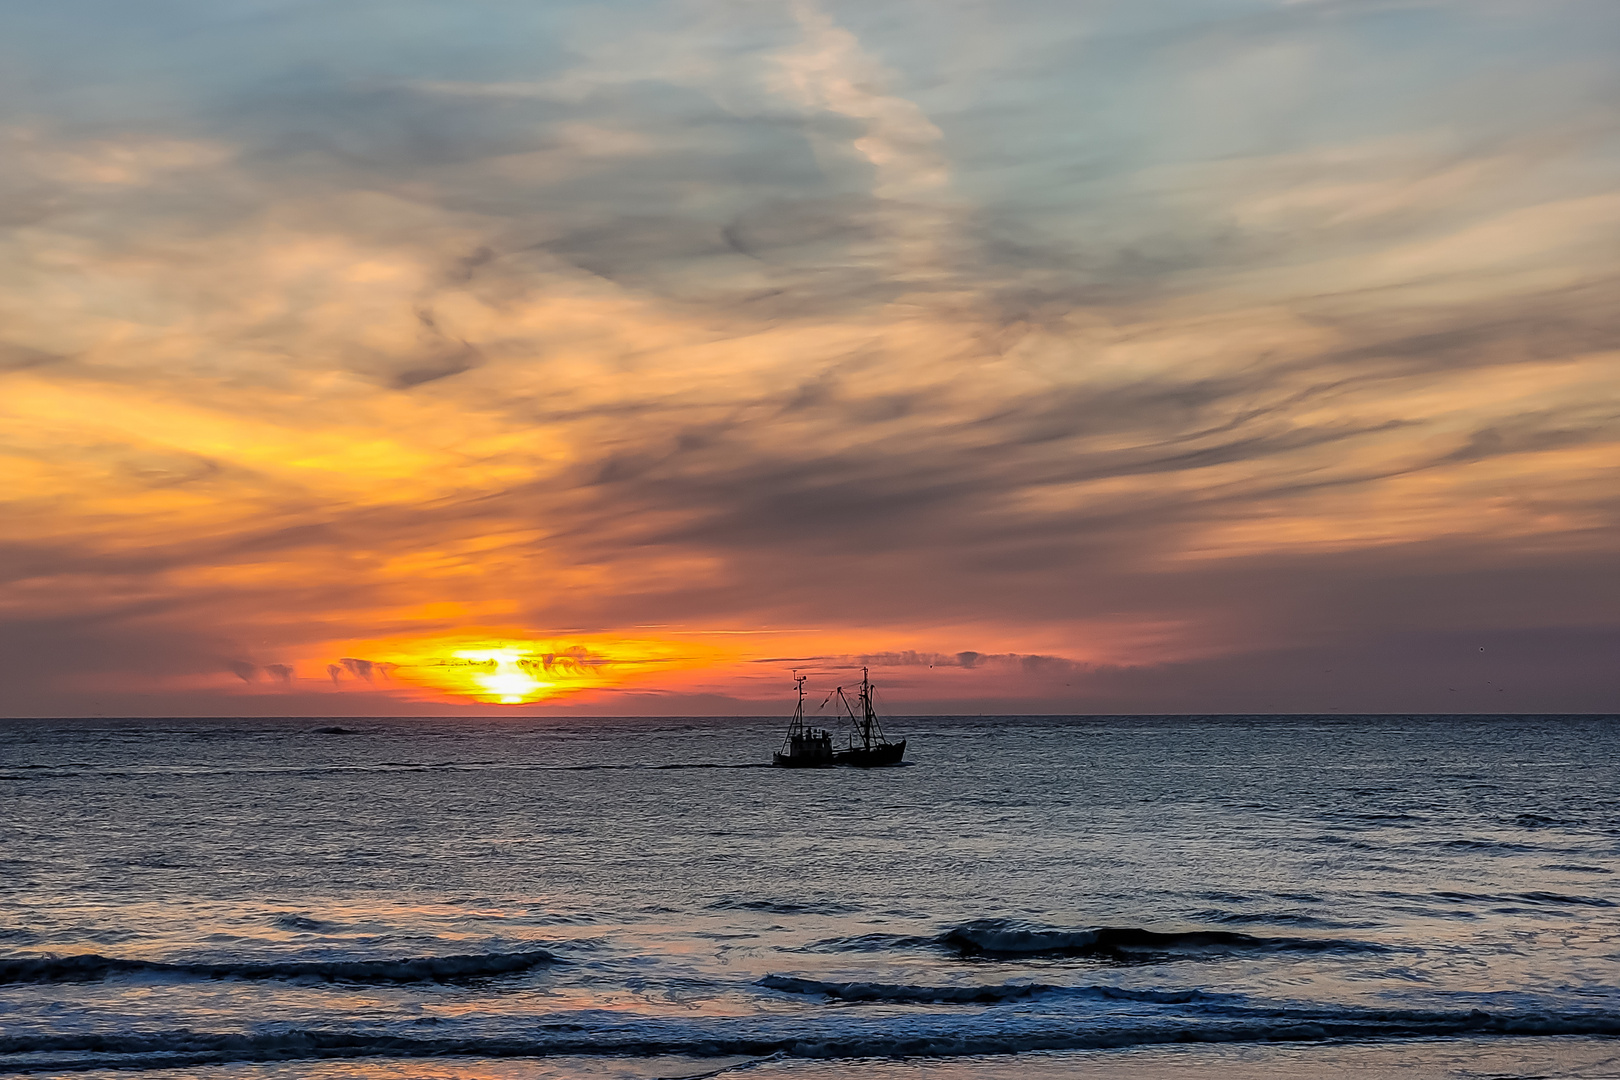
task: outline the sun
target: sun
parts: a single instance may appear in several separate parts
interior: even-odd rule
[[[537,679],[526,670],[523,662],[529,657],[515,649],[471,649],[455,651],[454,657],[481,668],[488,667],[487,671],[481,670],[471,673],[469,680],[484,691],[481,697],[494,698],[499,704],[523,704],[543,695],[545,691],[556,686],[554,682]]]

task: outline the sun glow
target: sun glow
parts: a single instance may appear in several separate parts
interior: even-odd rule
[[[491,669],[486,673],[482,671],[471,676],[472,681],[485,690],[484,698],[492,698],[502,704],[522,704],[541,696],[544,690],[553,687],[555,683],[536,679],[526,670],[523,662],[526,658],[516,650],[510,649],[492,650],[459,650],[453,656],[481,668],[487,667]]]
[[[731,651],[689,641],[674,641],[595,634],[560,639],[509,632],[496,634],[474,632],[449,638],[338,643],[345,658],[326,667],[336,686],[413,692],[451,701],[471,699],[487,704],[514,706],[639,688],[653,693],[648,684],[661,685],[680,671],[689,677],[700,670],[736,660]]]

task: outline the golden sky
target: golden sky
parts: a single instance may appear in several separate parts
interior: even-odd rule
[[[69,0],[0,13],[0,665],[8,714],[773,713],[789,707],[794,669],[829,687],[868,665],[893,708],[911,712],[1620,711],[1620,9],[1607,0],[1233,0],[821,3],[520,3]]]

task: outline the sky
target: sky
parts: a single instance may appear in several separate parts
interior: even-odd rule
[[[0,710],[9,715],[766,715],[791,709],[795,670],[815,693],[870,675],[895,713],[1620,712],[1620,18],[1614,0],[391,0],[0,0]]]

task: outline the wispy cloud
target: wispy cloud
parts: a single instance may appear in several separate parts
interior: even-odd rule
[[[213,712],[232,694],[410,694],[362,644],[451,637],[471,627],[544,639],[557,626],[640,639],[645,622],[675,623],[668,636],[761,639],[661,688],[756,701],[761,656],[935,657],[892,667],[978,699],[1070,706],[1154,699],[1120,672],[1157,670],[1209,686],[1217,661],[1263,682],[1297,647],[1377,656],[1400,627],[1438,655],[1480,629],[1596,641],[1615,624],[1590,577],[1614,554],[1620,358],[1615,10],[1603,2],[1240,3],[936,5],[662,3],[470,9],[426,2],[381,9],[186,4],[142,18],[90,0],[7,17],[15,74],[0,132],[0,455],[7,477],[0,571],[8,672],[27,711],[119,692]],[[1597,702],[1606,686],[1595,667],[1575,680]],[[1033,683],[1028,656],[1059,664]]]

